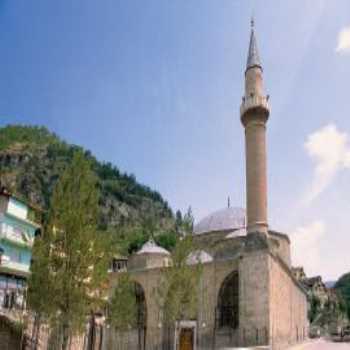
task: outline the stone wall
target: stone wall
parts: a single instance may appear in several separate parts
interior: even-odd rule
[[[219,292],[225,278],[234,271],[238,271],[239,267],[239,259],[232,259],[230,260],[225,260],[208,263],[203,264],[203,272],[200,283],[200,306],[197,321],[197,335],[198,349],[211,349],[213,342],[215,322],[215,310],[217,305]],[[144,291],[145,295],[147,311],[147,342],[146,340],[147,349],[158,349],[168,342],[173,345],[174,329],[168,336],[169,330],[165,327],[159,307],[159,302],[157,299],[157,289],[161,280],[162,269],[158,268],[153,269],[135,270],[130,272],[132,278],[141,285]],[[130,350],[135,345],[136,337],[131,331],[127,336]],[[117,335],[111,331],[107,331],[106,339],[114,339]],[[220,333],[217,337],[218,343],[220,339]]]
[[[290,245],[290,241],[287,235],[274,231],[269,231],[270,237],[278,241],[278,247],[276,251],[279,256],[290,269],[291,267],[291,262]]]
[[[255,332],[268,332],[269,328],[269,284],[268,253],[264,250],[252,252],[244,255],[239,264],[240,288],[240,323],[242,342],[246,344],[250,344],[255,345],[257,336]],[[262,338],[260,342],[264,342]]]
[[[308,326],[307,313],[307,298],[305,293],[291,275],[287,268],[275,257],[269,255],[269,261],[270,281],[269,285],[270,301],[270,322],[271,326],[270,331],[271,342],[274,349],[285,349],[287,345],[299,342],[305,339],[307,335]]]
[[[228,239],[223,242],[212,242],[210,253],[216,254],[213,262],[203,264],[203,272],[200,282],[200,304],[196,327],[197,341],[197,350],[203,350],[234,345],[248,346],[272,344],[274,350],[284,349],[285,345],[301,341],[306,335],[308,325],[307,320],[307,302],[306,295],[292,275],[288,265],[289,259],[289,241],[281,236],[284,251],[284,259],[270,246],[269,241],[251,235],[249,239],[245,238]],[[159,302],[157,296],[157,289],[160,284],[163,268],[154,268],[150,269],[140,269],[129,271],[133,279],[141,285],[145,295],[147,310],[147,322],[146,345],[147,349],[170,349],[174,340],[174,331],[165,327],[159,307]],[[234,271],[238,272],[239,278],[239,326],[237,330],[227,329],[218,329],[217,324],[216,311],[219,293],[225,279]],[[134,348],[138,335],[132,330],[129,334],[129,349]],[[108,338],[112,339],[116,336],[109,332]],[[118,277],[116,273],[114,284]]]
[[[147,269],[151,269],[167,267],[170,265],[170,260],[172,259],[168,256],[163,254],[139,254],[141,255],[134,254],[129,258],[128,265],[128,269],[132,271],[132,270],[136,271],[137,270],[145,271]]]

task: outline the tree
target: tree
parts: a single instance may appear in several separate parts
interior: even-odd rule
[[[158,289],[160,307],[163,313],[164,321],[170,325],[182,319],[191,319],[196,318],[198,310],[200,278],[202,273],[202,267],[200,263],[193,265],[188,265],[188,257],[194,250],[193,238],[192,235],[185,235],[185,238],[179,238],[172,254],[172,265],[168,268],[164,269],[163,278]]]
[[[169,251],[171,251],[175,248],[177,240],[177,234],[173,231],[165,231],[167,232],[162,232],[160,233],[156,236],[154,238],[157,244],[162,247]]]
[[[183,232],[186,234],[191,234],[193,233],[194,223],[194,219],[191,206],[190,205],[186,213],[183,218],[183,222],[182,227],[183,225]]]
[[[115,289],[112,297],[109,304],[109,310],[108,319],[111,325],[118,330],[125,331],[131,327],[135,326],[136,320],[136,314],[137,310],[136,305],[136,299],[134,282],[132,282],[128,273],[121,273],[119,276],[117,285]]]
[[[346,309],[348,319],[350,320],[350,273],[345,273],[347,274],[342,275],[336,283],[334,287],[337,292],[341,295],[344,301],[345,306],[344,304],[343,308]]]
[[[33,348],[36,349],[40,335],[40,328],[42,319],[47,319],[53,311],[51,300],[51,295],[52,287],[51,285],[52,279],[48,278],[49,274],[49,247],[41,237],[37,237],[35,240],[32,253],[33,257],[31,265],[31,274],[28,283],[28,288],[27,297],[28,307],[34,314],[34,320],[32,330],[32,334]]]
[[[319,298],[314,295],[312,295],[310,302],[310,308],[308,314],[308,318],[311,324],[312,323],[315,321],[317,315],[319,314],[320,302]]]
[[[177,233],[179,233],[182,226],[183,221],[182,214],[180,210],[177,210],[175,216],[175,228]]]
[[[118,349],[122,349],[124,345],[123,343],[125,332],[132,328],[136,327],[137,317],[137,304],[135,290],[135,283],[131,281],[130,277],[128,273],[121,273],[119,276],[117,285],[115,289],[109,304],[108,321],[111,325],[117,332],[117,335],[119,335],[119,339]]]
[[[70,336],[83,330],[87,316],[91,311],[101,306],[101,296],[106,282],[108,265],[111,258],[111,247],[108,236],[97,231],[98,211],[98,199],[99,195],[96,185],[96,178],[91,170],[91,166],[82,153],[79,151],[74,154],[72,163],[64,172],[57,183],[52,196],[48,219],[47,228],[42,240],[42,248],[33,269],[31,305],[38,310],[42,307],[52,324],[56,324],[62,331],[62,350],[67,349]],[[46,301],[41,305],[39,300],[42,295],[40,289],[35,288],[37,284],[43,277],[45,271],[47,280],[43,282],[48,293],[49,306]],[[42,264],[42,268],[37,267],[38,263]],[[45,260],[45,251],[48,256]]]

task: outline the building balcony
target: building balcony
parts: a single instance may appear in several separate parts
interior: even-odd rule
[[[30,274],[30,267],[28,264],[12,261],[6,256],[2,256],[2,258],[0,264],[0,272],[4,272],[12,274],[19,276],[26,277]]]
[[[0,223],[0,239],[2,239],[18,245],[31,248],[33,245],[34,241],[34,237],[30,237],[28,234],[21,230],[16,228],[16,229],[7,225],[3,223]]]

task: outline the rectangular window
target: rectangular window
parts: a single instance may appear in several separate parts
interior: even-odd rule
[[[7,278],[4,276],[0,276],[0,289],[6,289],[7,287]]]
[[[17,284],[16,279],[9,278],[8,281],[8,288],[11,289],[17,289]]]
[[[26,205],[18,201],[13,198],[10,198],[10,200],[8,204],[8,208],[7,211],[11,214],[15,216],[20,218],[25,219],[27,218],[28,209]]]

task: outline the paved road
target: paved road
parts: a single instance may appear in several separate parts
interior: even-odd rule
[[[331,342],[324,340],[319,340],[296,346],[290,349],[291,350],[349,350],[350,348],[350,344],[349,342],[345,343],[339,343]]]

